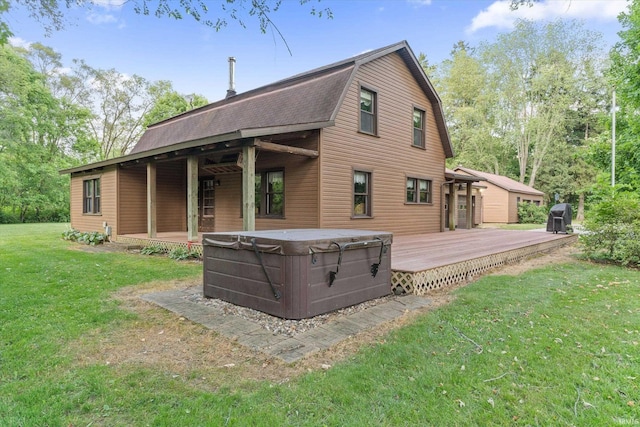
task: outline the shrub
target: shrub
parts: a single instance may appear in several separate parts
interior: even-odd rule
[[[592,259],[601,259],[625,265],[640,265],[640,197],[634,193],[614,193],[604,198],[587,212],[584,224],[586,233],[579,238],[584,248],[585,255]]]
[[[166,252],[166,249],[160,245],[155,244],[151,244],[151,245],[146,246],[141,249],[140,253],[144,255],[151,255],[162,254]]]
[[[168,257],[175,260],[200,259],[200,254],[196,251],[182,247],[177,247],[168,252]]]
[[[63,239],[89,245],[94,246],[98,244],[102,244],[106,241],[108,241],[108,235],[98,232],[81,232],[77,230],[73,229],[67,229],[62,234]]]
[[[519,202],[518,205],[518,219],[519,223],[528,224],[538,224],[545,223],[547,219],[548,213],[547,207],[543,205],[539,206],[532,203],[526,202]]]

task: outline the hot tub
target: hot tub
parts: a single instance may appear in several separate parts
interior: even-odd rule
[[[331,229],[292,229],[281,230],[223,233],[208,233],[203,235],[204,276],[203,289],[205,297],[216,298],[288,319],[300,319],[314,316],[390,294],[391,290],[390,273],[392,233],[361,230]]]

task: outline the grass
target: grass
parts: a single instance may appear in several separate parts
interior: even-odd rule
[[[141,364],[122,369],[96,364],[80,364],[66,349],[86,334],[127,327],[141,316],[123,309],[110,295],[122,287],[159,280],[198,277],[202,267],[165,258],[116,253],[90,253],[69,249],[75,246],[58,238],[65,225],[0,225],[0,424],[10,426],[182,425],[331,426],[455,425],[462,426],[489,425],[637,425],[640,421],[640,304],[640,275],[639,271],[578,261],[553,265],[518,276],[490,275],[456,291],[456,301],[419,317],[413,324],[399,329],[328,370],[314,371],[283,384],[264,381],[235,387],[232,382],[209,390],[196,384],[195,379],[180,378]]]

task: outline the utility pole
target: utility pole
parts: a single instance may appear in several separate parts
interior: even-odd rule
[[[612,111],[612,145],[611,172],[611,186],[614,187],[615,185],[615,168],[616,146],[616,92],[617,91],[613,90]]]

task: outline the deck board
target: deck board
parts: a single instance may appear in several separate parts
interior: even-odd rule
[[[523,231],[519,230],[484,229],[473,229],[450,232],[402,236],[394,237],[392,248],[392,270],[410,272],[417,272],[494,254],[572,237],[571,235],[549,233],[536,230]]]

